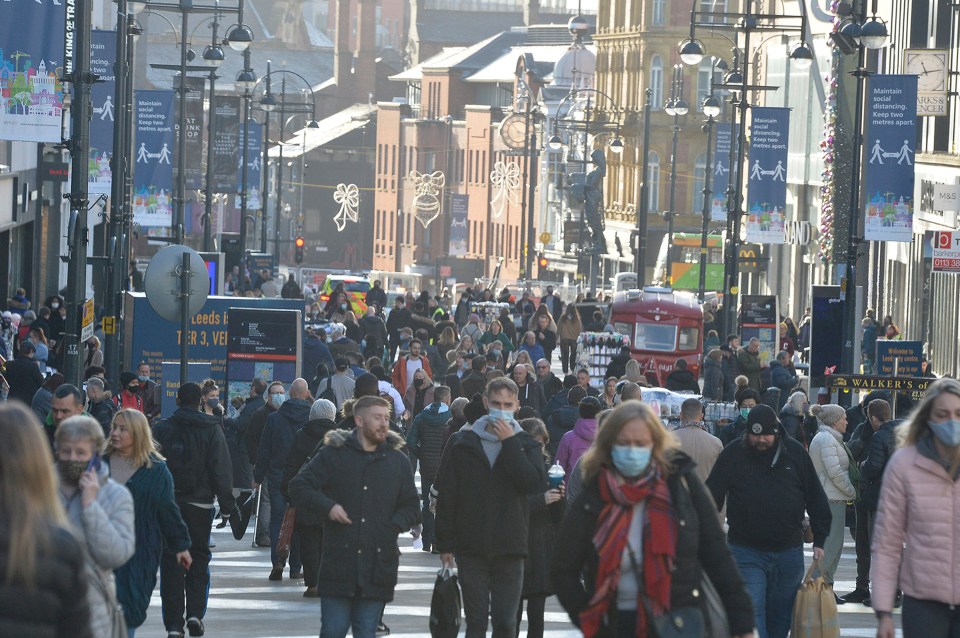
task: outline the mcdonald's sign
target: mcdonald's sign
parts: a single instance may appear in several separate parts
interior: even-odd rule
[[[769,258],[762,255],[761,245],[750,243],[740,245],[738,252],[738,262],[741,273],[759,273]]]

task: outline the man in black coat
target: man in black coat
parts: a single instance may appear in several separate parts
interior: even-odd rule
[[[15,359],[6,363],[4,375],[9,386],[8,400],[19,400],[29,407],[34,395],[43,383],[44,378],[40,371],[37,363],[33,358],[35,350],[34,346],[29,340],[25,340],[21,345],[20,355]]]
[[[518,388],[510,378],[500,377],[489,382],[484,399],[489,414],[477,420],[468,430],[452,436],[442,458],[436,481],[437,500],[435,548],[440,552],[442,564],[453,567],[455,555],[462,589],[467,638],[485,637],[489,617],[492,621],[494,638],[515,638],[518,608],[522,589],[524,560],[528,552],[529,512],[528,495],[541,485],[545,473],[542,448],[538,442],[523,431],[513,417],[519,407]]]
[[[300,509],[319,512],[325,519],[318,588],[321,604],[321,636],[332,638],[342,638],[351,629],[356,638],[373,638],[385,603],[393,599],[398,573],[400,552],[397,546],[398,535],[420,523],[420,504],[409,459],[402,450],[404,443],[401,436],[389,430],[390,403],[379,397],[361,397],[354,405],[355,431],[340,430],[328,433],[323,447],[288,485],[293,504]]]
[[[409,309],[406,307],[404,297],[398,296],[395,300],[395,305],[388,315],[385,326],[387,330],[389,338],[389,359],[392,361],[396,359],[396,354],[401,342],[400,333],[401,329],[412,327],[412,315]]]
[[[429,507],[430,488],[435,480],[442,453],[445,428],[451,414],[449,406],[451,393],[449,387],[441,385],[434,388],[434,401],[415,417],[411,428],[406,438],[411,455],[418,460],[420,466],[423,527],[423,551],[431,552],[434,536],[434,516]]]
[[[376,312],[378,312],[386,306],[387,302],[387,296],[382,286],[382,280],[375,280],[372,287],[366,292],[365,298],[365,302],[368,307],[376,304]]]
[[[611,357],[604,379],[614,378],[619,379],[626,374],[626,365],[632,357],[631,354],[631,348],[628,346],[622,346],[619,353]]]
[[[543,358],[535,362],[536,368],[537,384],[539,385],[545,397],[550,398],[563,389],[563,382],[550,370],[550,363],[547,359]]]
[[[767,638],[785,638],[790,628],[794,601],[803,576],[804,566],[802,520],[808,511],[813,535],[813,558],[818,561],[824,556],[823,546],[830,529],[831,517],[828,501],[809,455],[800,443],[782,434],[780,424],[773,409],[766,405],[758,405],[749,411],[744,435],[721,452],[707,481],[719,511],[727,504],[728,538],[731,553],[740,570],[753,603],[757,626]]]
[[[258,485],[267,479],[270,504],[270,533],[272,569],[268,580],[275,581],[281,580],[285,561],[279,558],[277,551],[280,532],[287,505],[281,490],[284,466],[291,449],[296,432],[304,426],[310,418],[311,401],[307,382],[301,378],[297,378],[290,385],[289,396],[274,413],[267,417],[264,430],[261,437],[254,474],[254,481]],[[290,573],[291,579],[302,577],[299,555],[297,544],[292,544],[290,555]]]
[[[219,502],[221,516],[227,518],[236,506],[232,490],[232,469],[228,450],[218,417],[201,413],[202,390],[196,383],[186,383],[179,388],[177,396],[178,409],[168,418],[158,422],[152,431],[166,459],[174,481],[175,499],[190,536],[192,563],[187,570],[183,569],[173,548],[164,546],[160,562],[162,610],[163,620],[167,631],[183,634],[185,617],[191,635],[203,635],[202,619],[206,610],[210,578],[209,565],[211,557],[209,542],[212,526],[214,498]]]
[[[256,465],[260,448],[260,443],[265,426],[267,418],[277,410],[286,398],[285,388],[281,382],[275,381],[268,385],[264,404],[253,412],[245,429],[244,435],[248,458],[252,467]],[[256,545],[263,547],[270,546],[269,524],[271,509],[268,495],[269,481],[264,481],[260,486],[260,493],[257,502],[255,541]]]
[[[487,381],[485,372],[486,366],[486,360],[484,356],[476,355],[471,360],[471,370],[460,379],[461,396],[471,399],[477,394],[483,394],[486,389]]]
[[[665,381],[664,386],[667,389],[674,392],[689,392],[695,394],[700,394],[700,388],[697,380],[692,373],[688,370],[686,360],[682,359],[677,359],[674,370],[670,372]]]

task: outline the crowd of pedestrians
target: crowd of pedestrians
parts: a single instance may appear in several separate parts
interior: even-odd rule
[[[378,286],[360,323],[333,305],[334,324],[312,326],[304,341],[303,370],[293,382],[254,378],[246,395],[221,404],[222,389],[213,380],[180,385],[173,413],[160,415],[159,392],[147,365],[122,375],[115,396],[94,364],[83,391],[56,378],[34,380],[36,344],[32,338],[19,344],[22,373],[35,387],[11,383],[11,399],[0,412],[0,636],[111,636],[119,612],[129,637],[145,624],[159,569],[161,621],[169,638],[205,635],[214,519],[236,520],[258,502],[254,542],[271,550],[265,581],[302,580],[304,598],[319,598],[321,638],[370,637],[388,631],[382,615],[398,589],[399,535],[408,533],[444,567],[457,567],[468,638],[516,638],[525,614],[530,638],[543,638],[546,599],[553,594],[585,636],[649,637],[666,623],[714,621],[703,604],[709,582],[732,636],[786,637],[809,542],[818,573],[832,586],[850,521],[857,543],[857,587],[835,601],[874,605],[880,638],[894,638],[893,610],[901,604],[905,636],[954,636],[960,631],[957,522],[960,501],[960,383],[950,379],[936,380],[903,423],[891,419],[894,397],[873,392],[848,411],[835,405],[810,404],[793,367],[806,322],[783,321],[777,360],[762,363],[757,340],[731,336],[705,354],[701,380],[681,365],[666,379],[666,388],[690,394],[672,431],[641,397],[646,380],[628,349],[615,356],[600,379],[578,365],[575,336],[585,326],[575,304],[564,304],[549,288],[539,301],[526,293],[495,320],[481,319],[470,304],[499,296],[468,290],[454,307],[429,295],[397,297],[385,322],[380,311],[389,301]],[[729,398],[738,404],[737,418],[713,435],[705,423],[703,401]],[[771,385],[781,388],[782,402],[770,406],[761,393]],[[552,373],[554,356],[564,376]]]

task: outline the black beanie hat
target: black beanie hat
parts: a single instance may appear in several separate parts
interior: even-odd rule
[[[779,421],[773,409],[765,404],[761,404],[750,409],[747,419],[747,423],[746,432],[755,435],[776,435],[779,431]]]

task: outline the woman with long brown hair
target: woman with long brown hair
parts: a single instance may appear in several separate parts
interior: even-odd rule
[[[649,406],[632,399],[603,414],[595,442],[580,460],[584,488],[571,506],[561,526],[552,572],[559,600],[585,637],[647,638],[662,614],[683,613],[687,619],[700,614],[703,574],[707,575],[719,594],[733,636],[752,636],[754,623],[751,602],[728,549],[713,500],[695,472],[692,460],[682,452]]]
[[[92,638],[83,553],[83,548],[71,531],[58,494],[57,479],[48,441],[39,422],[29,410],[16,403],[0,405],[0,506],[0,634],[14,636],[43,636]]]

